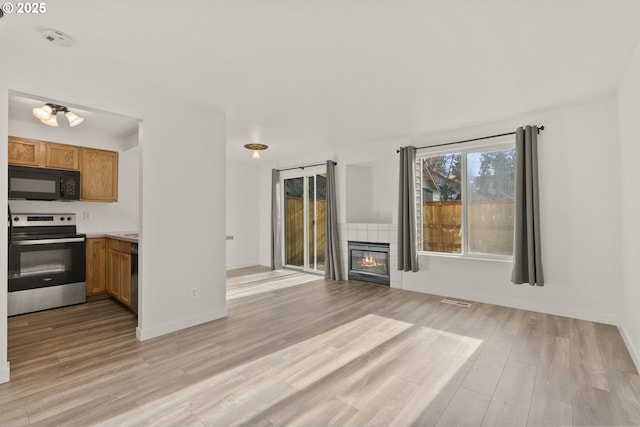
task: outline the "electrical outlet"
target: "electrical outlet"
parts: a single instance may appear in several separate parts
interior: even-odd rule
[[[91,218],[91,214],[90,211],[83,211],[83,219],[85,220],[89,220]]]
[[[191,288],[191,298],[193,299],[197,299],[198,297],[198,289],[196,288]]]

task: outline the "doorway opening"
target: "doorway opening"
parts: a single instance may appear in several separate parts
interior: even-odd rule
[[[8,158],[2,167],[28,169],[31,177],[53,171],[79,175],[80,180],[66,183],[65,190],[69,195],[69,188],[80,190],[80,197],[64,203],[36,197],[7,197],[7,212],[12,214],[8,223],[7,239],[11,244],[2,281],[10,307],[5,307],[2,316],[12,316],[7,321],[9,333],[0,343],[7,350],[8,358],[19,359],[15,343],[28,350],[37,346],[41,336],[24,334],[31,341],[20,341],[21,325],[28,319],[56,317],[63,328],[72,317],[79,329],[84,323],[99,322],[95,318],[101,316],[111,319],[110,309],[121,314],[131,328],[138,326],[139,321],[132,313],[139,304],[132,299],[119,305],[108,290],[108,285],[118,283],[122,289],[134,291],[133,279],[130,274],[132,265],[129,242],[135,240],[141,225],[140,205],[142,121],[136,118],[15,91],[9,91],[7,107],[7,145]],[[85,119],[79,127],[72,127],[71,122],[61,115],[55,125],[44,126],[32,111],[48,103],[66,106]],[[22,226],[26,224],[40,224],[42,241],[33,241]],[[66,229],[58,233],[49,222],[58,221]],[[121,242],[121,236],[128,237],[126,243],[108,246],[107,241]],[[0,366],[0,383],[5,374]],[[118,240],[106,237],[117,234]],[[93,329],[84,327],[90,334]]]

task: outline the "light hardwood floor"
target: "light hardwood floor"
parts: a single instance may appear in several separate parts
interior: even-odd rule
[[[0,425],[62,425],[279,426],[283,425],[318,426],[584,425],[640,425],[640,378],[616,328],[612,326],[478,303],[466,308],[442,304],[439,297],[355,282],[335,282],[292,271],[272,272],[257,268],[230,272],[227,285],[229,317],[145,342],[135,341],[135,316],[111,300],[100,300],[77,306],[9,318],[9,354],[12,382],[0,386]]]

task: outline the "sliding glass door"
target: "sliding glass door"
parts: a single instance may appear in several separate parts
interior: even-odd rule
[[[311,270],[320,271],[324,272],[325,241],[326,207],[326,178],[325,174],[318,174],[316,175],[307,177],[308,183],[308,207],[307,211],[308,219],[307,223],[308,231],[308,242],[307,267]]]
[[[326,177],[324,172],[320,172],[316,167],[306,172],[303,170],[289,171],[288,177],[283,178],[284,200],[284,239],[284,261],[287,266],[300,268],[311,271],[324,272],[324,262],[326,210]],[[291,176],[293,171],[298,176]]]
[[[284,264],[289,266],[304,267],[304,252],[305,220],[304,211],[304,180],[303,176],[284,180],[284,196],[285,206],[283,211],[285,226],[284,228],[285,236],[284,240],[285,250]]]

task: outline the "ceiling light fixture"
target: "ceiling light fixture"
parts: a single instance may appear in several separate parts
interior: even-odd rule
[[[260,159],[260,151],[265,150],[269,147],[268,146],[263,144],[252,143],[250,144],[245,144],[244,147],[245,148],[253,151],[252,159]]]
[[[59,125],[57,121],[57,115],[60,111],[65,115],[68,120],[71,127],[74,127],[83,122],[84,118],[77,116],[74,112],[69,111],[67,107],[50,103],[43,105],[45,106],[33,108],[33,114],[44,124],[49,126],[58,127]]]

